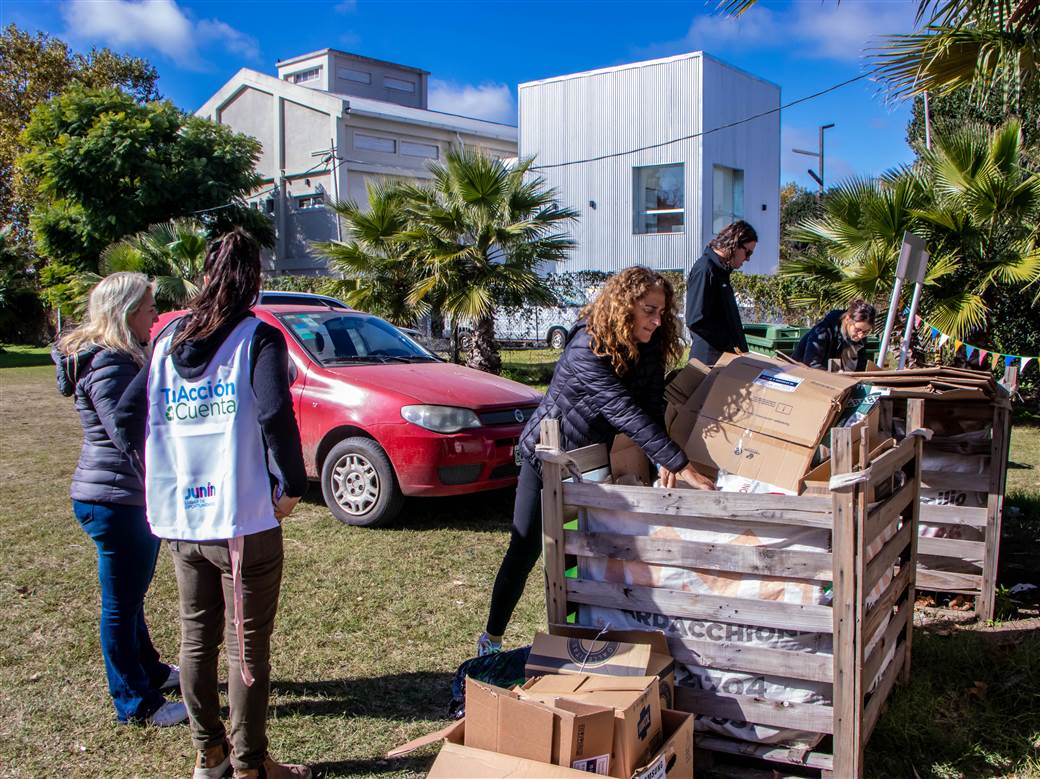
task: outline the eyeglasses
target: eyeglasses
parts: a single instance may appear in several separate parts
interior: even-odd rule
[[[743,245],[739,247],[744,251],[746,260],[752,257],[754,250],[749,249]]]

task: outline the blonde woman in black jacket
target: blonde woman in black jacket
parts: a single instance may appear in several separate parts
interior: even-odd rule
[[[478,656],[500,651],[502,636],[531,571],[541,554],[541,469],[534,452],[542,418],[559,419],[563,449],[571,449],[595,443],[610,444],[617,433],[625,433],[657,464],[663,485],[674,486],[677,476],[697,489],[714,489],[710,481],[696,472],[679,446],[670,440],[664,428],[664,375],[682,353],[678,319],[674,312],[674,294],[670,283],[662,275],[643,267],[632,267],[612,277],[572,330],[545,397],[524,428],[519,443],[521,461],[510,542],[494,585],[486,629],[477,642]]]

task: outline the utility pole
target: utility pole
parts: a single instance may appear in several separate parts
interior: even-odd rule
[[[819,195],[822,195],[824,190],[825,172],[824,162],[825,158],[824,147],[824,131],[834,127],[834,123],[819,126],[818,151],[815,152],[801,149],[793,149],[793,152],[818,159],[819,169],[818,175],[813,169],[807,169],[808,175],[817,182]]]

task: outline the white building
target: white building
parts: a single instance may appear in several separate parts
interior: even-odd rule
[[[740,217],[753,224],[761,241],[744,271],[769,274],[777,269],[779,241],[780,87],[700,52],[577,73],[519,85],[519,155],[536,155],[536,168],[559,191],[561,201],[582,213],[573,231],[578,247],[559,271],[597,270],[615,271],[633,264],[686,272],[718,230]],[[769,111],[758,119],[743,121]]]
[[[381,178],[414,180],[428,178],[427,162],[438,159],[453,142],[477,147],[504,159],[517,156],[517,129],[511,126],[427,109],[428,73],[419,69],[328,49],[278,62],[277,77],[242,68],[195,113],[259,139],[264,147],[257,168],[265,183],[256,203],[274,216],[279,240],[266,270],[289,274],[325,272],[325,263],[310,250],[309,242],[336,239],[338,225],[325,203],[342,198],[365,202],[367,182]]]

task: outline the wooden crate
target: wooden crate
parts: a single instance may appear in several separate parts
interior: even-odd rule
[[[752,646],[668,635],[671,651],[678,662],[714,669],[809,681],[829,685],[831,705],[800,704],[679,686],[676,692],[676,708],[698,714],[820,734],[824,739],[816,749],[797,751],[701,733],[696,737],[699,748],[817,769],[823,776],[861,777],[864,747],[896,682],[909,678],[916,563],[919,472],[923,439],[913,435],[869,464],[857,482],[833,490],[829,497],[757,495],[614,485],[581,480],[580,475],[608,467],[608,451],[601,444],[562,453],[557,422],[547,419],[542,425],[540,451],[544,476],[542,498],[547,611],[549,623],[564,623],[580,604],[653,612],[697,620],[833,634],[833,655]],[[783,577],[801,581],[833,581],[832,605],[803,605],[766,600],[709,595],[568,577],[565,573],[579,557],[603,557],[693,569]],[[735,530],[747,523],[826,529],[831,533],[831,552],[792,551],[731,544],[704,544],[631,535],[588,532],[582,508],[640,517],[644,521],[692,528],[706,521],[733,522]],[[853,472],[853,430],[836,428],[833,433],[834,470],[838,475]],[[906,476],[903,484],[882,501],[872,500],[898,471]],[[872,607],[867,608],[867,596],[882,577],[894,575]],[[866,551],[874,540],[892,536],[872,557]],[[867,436],[860,437],[859,462],[868,462]],[[577,529],[564,529],[565,518],[579,516]],[[910,402],[915,422],[920,420],[921,404]],[[882,662],[895,646],[893,660],[885,667]],[[865,647],[881,638],[868,656]]]
[[[967,474],[944,470],[921,470],[922,489],[953,490],[986,493],[986,506],[974,506],[925,504],[920,508],[920,523],[953,529],[957,526],[972,528],[983,538],[921,537],[918,542],[919,563],[916,586],[922,590],[963,594],[974,598],[976,615],[982,620],[991,620],[994,614],[1004,498],[1011,428],[1011,405],[1004,396],[995,401],[945,401],[939,398],[924,400],[924,424],[940,430],[944,419],[990,426],[990,435],[982,453],[987,455],[987,470],[981,474]],[[895,399],[882,404],[882,427],[887,430],[886,420],[905,418],[906,404]]]

